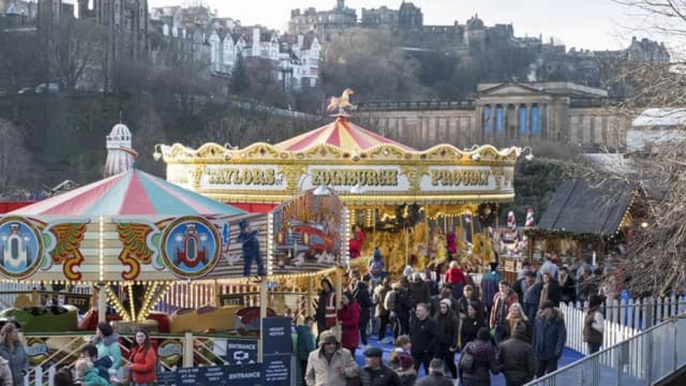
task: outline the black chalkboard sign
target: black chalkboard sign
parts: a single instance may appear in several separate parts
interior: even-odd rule
[[[289,353],[284,355],[265,355],[263,362],[263,384],[271,386],[290,386],[291,370],[291,356]]]
[[[157,372],[157,386],[176,386],[178,381],[177,377],[178,375],[176,371],[170,370],[165,371],[161,371]]]
[[[263,329],[262,333],[263,339],[263,355],[282,354],[291,354],[292,350],[292,333],[291,328],[292,320],[288,317],[269,317],[264,319],[263,320]]]

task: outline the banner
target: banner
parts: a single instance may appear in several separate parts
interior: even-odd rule
[[[262,333],[263,355],[284,354],[288,354],[292,353],[292,335],[291,326],[292,320],[288,317],[269,317],[262,320]]]

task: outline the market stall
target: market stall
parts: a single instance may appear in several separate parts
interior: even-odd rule
[[[382,136],[353,123],[347,113],[339,112],[329,124],[278,144],[256,143],[242,149],[211,143],[192,149],[180,144],[156,146],[155,157],[167,163],[167,181],[220,201],[235,204],[255,203],[277,205],[304,191],[329,189],[340,197],[349,213],[350,235],[351,266],[363,266],[377,245],[390,271],[399,272],[407,263],[422,268],[446,261],[449,254],[458,257],[467,268],[474,270],[493,259],[494,255],[488,229],[496,225],[495,215],[497,204],[514,200],[514,165],[523,149],[512,147],[499,150],[490,145],[478,146],[463,151],[447,143],[420,151]]]
[[[631,185],[623,181],[588,181],[575,179],[563,182],[556,191],[547,209],[542,216],[538,226],[526,230],[529,246],[529,259],[536,264],[547,254],[563,263],[572,264],[575,260],[580,259],[594,266],[607,258],[623,256],[626,244],[631,241],[640,230],[649,226],[652,220],[651,212],[643,188],[639,185]]]

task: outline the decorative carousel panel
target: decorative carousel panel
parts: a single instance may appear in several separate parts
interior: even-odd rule
[[[271,213],[273,230],[273,246],[270,273],[276,275],[308,273],[316,272],[328,269],[345,262],[345,246],[347,231],[343,205],[340,199],[330,190],[326,190],[324,195],[316,195],[312,189],[281,205]]]
[[[108,262],[121,267],[118,271],[107,271],[106,280],[190,280],[220,278],[236,278],[257,273],[260,264],[264,272],[266,263],[260,259],[265,257],[267,233],[266,222],[267,216],[263,215],[228,215],[171,217],[152,219],[115,219],[117,237],[120,244],[118,256],[108,255]],[[251,235],[249,256],[245,259],[246,251],[243,245],[248,243],[244,236],[247,231]]]

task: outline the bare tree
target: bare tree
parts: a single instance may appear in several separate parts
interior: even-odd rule
[[[5,192],[8,190],[15,189],[26,186],[25,182],[30,178],[28,171],[31,169],[31,157],[29,152],[24,145],[24,135],[23,130],[16,126],[11,122],[4,119],[0,119],[0,191]]]
[[[633,118],[648,107],[657,107],[654,128],[666,129],[663,136],[641,151],[632,153],[628,169],[617,167],[609,178],[621,178],[631,183],[644,185],[648,198],[650,220],[644,223],[645,227],[637,227],[636,237],[629,244],[629,253],[624,263],[630,289],[636,294],[664,295],[673,292],[683,293],[686,286],[686,203],[686,143],[684,133],[684,121],[682,108],[686,107],[686,74],[683,70],[681,46],[674,44],[682,40],[686,34],[686,0],[615,0],[618,4],[623,4],[639,18],[644,32],[648,32],[653,36],[662,36],[670,42],[671,63],[658,63],[647,61],[635,61],[623,66],[619,81],[627,88],[629,95],[620,107],[620,111]]]
[[[74,90],[86,70],[96,68],[103,56],[102,37],[102,29],[92,22],[71,18],[66,18],[60,21],[57,40],[52,57],[53,66],[58,77],[64,81],[68,91]]]

